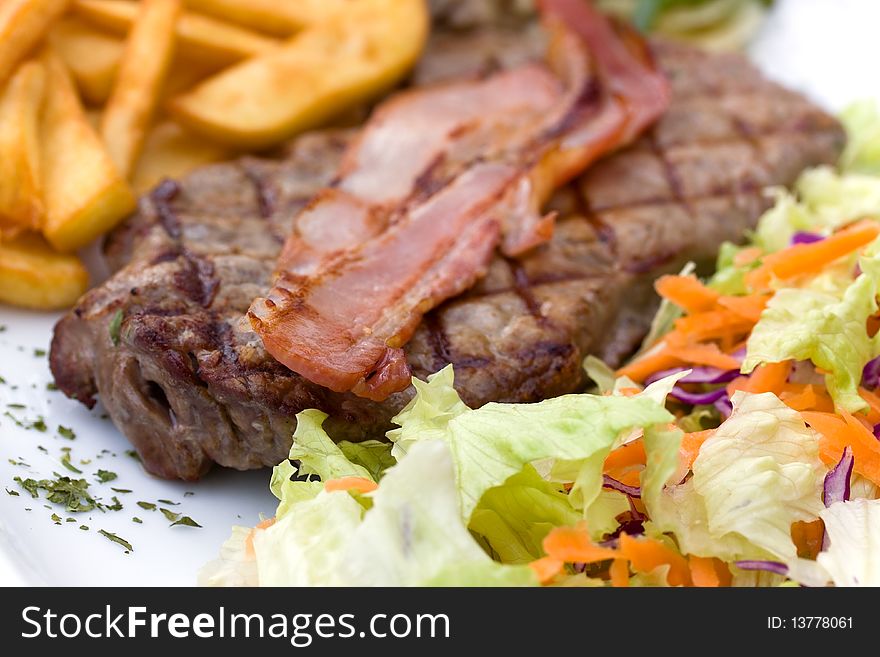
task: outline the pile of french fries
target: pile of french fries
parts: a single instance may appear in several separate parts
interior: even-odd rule
[[[276,146],[299,132],[325,124],[353,107],[388,90],[403,77],[419,56],[428,35],[427,0],[0,0],[0,301],[37,310],[69,307],[88,288],[88,274],[76,254],[134,210],[137,196],[165,177],[180,177],[197,166]]]

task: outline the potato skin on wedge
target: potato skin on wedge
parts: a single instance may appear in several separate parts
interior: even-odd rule
[[[109,230],[136,207],[136,200],[128,184],[119,172],[86,115],[74,88],[73,83],[63,63],[52,51],[46,50],[41,57],[47,72],[47,81],[41,132],[41,147],[46,213],[42,230],[49,242],[59,251],[69,252],[84,246]]]
[[[55,253],[43,238],[34,233],[25,233],[13,239],[0,242],[0,302],[26,308],[40,310],[55,310],[67,308],[74,304],[87,289],[89,280],[88,272],[76,256]]]
[[[172,99],[168,108],[178,121],[193,130],[220,141],[243,148],[263,148],[280,142],[298,133],[325,123],[354,104],[376,96],[394,85],[413,65],[421,52],[428,34],[429,16],[424,0],[355,0],[347,11],[303,30],[277,51],[250,59],[209,78],[189,92]]]

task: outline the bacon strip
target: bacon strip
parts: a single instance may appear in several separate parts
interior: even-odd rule
[[[248,314],[269,353],[292,370],[327,388],[379,400],[410,385],[410,372],[402,349],[427,311],[470,287],[482,275],[497,246],[509,255],[518,255],[552,236],[553,216],[541,216],[541,205],[554,189],[579,173],[597,158],[632,139],[664,110],[669,99],[666,82],[641,53],[628,48],[603,16],[582,0],[541,0],[542,13],[551,32],[550,68],[532,64],[486,78],[403,93],[381,105],[345,157],[334,186],[319,193],[302,213],[279,261],[276,284],[267,298],[254,301]]]

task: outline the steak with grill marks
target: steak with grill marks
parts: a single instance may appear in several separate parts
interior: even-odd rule
[[[428,314],[405,350],[414,374],[422,378],[452,362],[464,402],[475,407],[490,401],[530,402],[584,388],[583,357],[594,353],[613,366],[632,352],[646,331],[656,306],[651,281],[687,261],[710,262],[723,240],[738,240],[768,205],[762,190],[769,185],[789,185],[806,166],[834,162],[845,140],[839,124],[800,96],[767,81],[739,55],[712,55],[662,43],[655,53],[673,84],[673,104],[660,122],[634,145],[596,164],[578,181],[559,192],[553,202],[561,217],[552,241],[519,258],[494,257],[486,277],[470,290]],[[390,425],[390,419],[412,396],[411,388],[379,402],[327,390],[291,372],[268,356],[244,315],[253,299],[269,291],[275,262],[293,218],[314,191],[329,183],[351,132],[325,130],[298,138],[276,158],[250,158],[202,168],[178,182],[166,181],[141,200],[139,211],[107,239],[106,256],[117,274],[85,296],[56,327],[50,362],[59,388],[90,407],[98,395],[114,422],[132,440],[148,470],[166,478],[197,479],[215,463],[240,470],[272,465],[287,456],[297,411],[316,407],[330,414],[325,426],[335,439],[381,438]],[[437,40],[416,78],[440,79],[465,67],[482,72],[504,61],[483,29],[478,35]],[[480,41],[473,58],[461,57],[471,39]],[[511,38],[500,38],[508,55]],[[527,39],[518,47],[534,49]]]

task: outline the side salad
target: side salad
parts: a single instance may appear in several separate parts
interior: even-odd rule
[[[454,389],[451,366],[415,384],[416,396],[395,419],[388,442],[334,443],[321,426],[326,416],[315,409],[300,413],[289,458],[275,468],[270,487],[280,501],[275,516],[252,528],[236,527],[220,555],[198,575],[202,585],[567,586],[880,586],[880,229],[880,115],[873,105],[860,103],[843,114],[851,139],[838,167],[804,171],[792,193],[776,189],[774,202],[744,246],[724,245],[715,275],[703,282],[688,268],[679,275],[660,277],[655,286],[664,300],[641,352],[616,373],[591,357],[584,364],[597,389],[594,394],[572,394],[533,404],[490,404],[478,409],[467,408]]]

